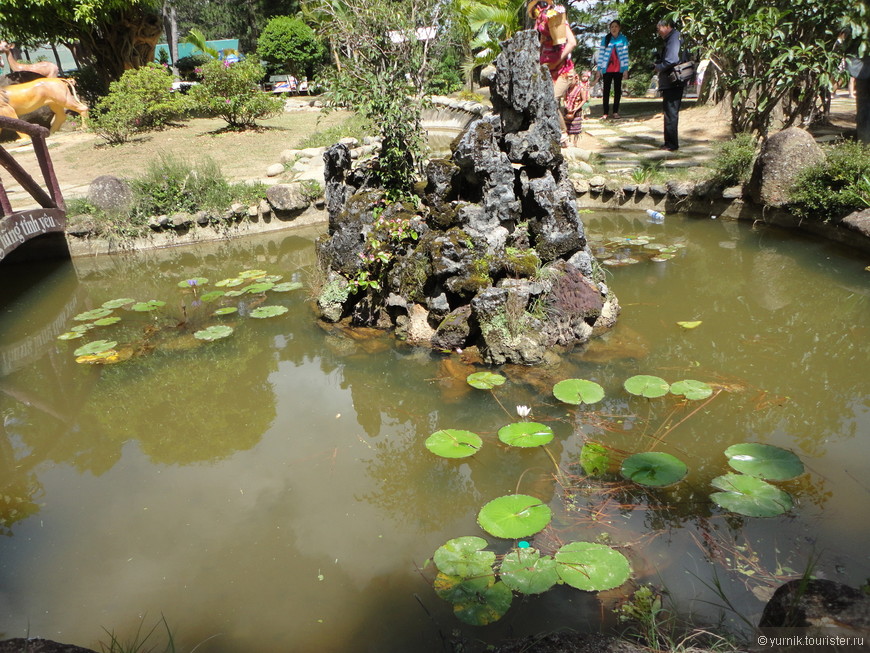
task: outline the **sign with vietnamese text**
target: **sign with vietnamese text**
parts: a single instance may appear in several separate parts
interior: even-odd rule
[[[52,232],[63,232],[65,227],[65,213],[58,209],[35,209],[27,211],[18,212],[0,219],[0,261],[19,246],[28,240],[41,235]]]

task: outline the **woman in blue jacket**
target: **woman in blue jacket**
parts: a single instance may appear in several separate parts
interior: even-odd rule
[[[616,119],[620,118],[618,111],[622,94],[622,80],[627,78],[629,63],[628,41],[626,37],[620,33],[622,24],[617,20],[613,20],[609,26],[609,32],[603,39],[599,49],[597,65],[599,75],[603,77],[603,119],[610,117]],[[609,98],[611,85],[614,89],[613,112],[611,115]]]

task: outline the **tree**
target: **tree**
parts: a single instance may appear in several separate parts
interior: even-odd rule
[[[0,3],[0,25],[5,32],[29,37],[33,40],[48,42],[64,42],[73,44],[78,63],[92,65],[106,82],[118,79],[126,69],[139,67],[154,60],[155,47],[162,32],[160,6],[158,0],[54,0],[50,3],[43,0],[18,0],[13,3]]]
[[[410,193],[415,179],[416,165],[422,153],[421,113],[430,74],[432,52],[445,44],[439,40],[444,31],[440,26],[444,4],[436,0],[408,0],[399,4],[389,0],[309,0],[304,11],[319,14],[324,35],[332,41],[341,67],[328,72],[325,79],[328,89],[326,97],[329,106],[352,108],[378,126],[382,139],[378,175],[383,186],[394,195]]]
[[[209,39],[239,38],[239,50],[244,53],[252,52],[256,47],[260,32],[271,17],[279,15],[294,15],[299,9],[299,0],[206,0],[173,0],[178,12],[179,28],[182,34],[196,28]]]
[[[322,60],[324,55],[324,48],[312,29],[301,20],[288,16],[278,16],[269,21],[259,36],[257,53],[259,57],[268,63],[270,71],[288,73],[298,77],[312,75],[314,66]]]
[[[752,132],[764,135],[774,127],[813,122],[824,109],[820,92],[829,87],[843,54],[833,47],[850,0],[828,0],[822,3],[815,0],[654,0],[648,5],[642,0],[627,0],[626,4],[636,8],[642,4],[651,23],[660,18],[674,18],[687,41],[695,42],[711,60],[711,66],[717,73],[731,107],[732,129],[735,133]]]

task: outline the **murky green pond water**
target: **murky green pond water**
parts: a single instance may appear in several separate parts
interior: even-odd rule
[[[181,650],[208,653],[448,650],[445,640],[456,635],[475,643],[565,627],[597,630],[613,623],[612,604],[626,589],[597,596],[564,587],[515,602],[502,621],[482,629],[461,625],[431,588],[432,569],[423,564],[446,539],[483,534],[474,521],[479,507],[494,497],[518,490],[548,500],[556,518],[534,544],[548,551],[569,540],[602,538],[626,548],[638,582],[664,586],[681,610],[740,629],[743,625],[708,587],[715,580],[748,620],[756,622],[770,589],[814,560],[815,574],[857,586],[870,576],[869,364],[870,280],[861,258],[800,236],[735,223],[671,216],[660,226],[635,213],[585,216],[587,230],[601,243],[649,233],[661,244],[686,243],[673,260],[607,268],[624,310],[616,330],[552,371],[504,368],[508,382],[493,395],[466,386],[462,360],[398,345],[387,337],[352,337],[317,325],[300,289],[269,300],[291,309],[282,317],[260,320],[236,318],[233,337],[203,345],[189,338],[168,339],[151,353],[113,366],[76,365],[72,352],[83,340],[57,341],[77,314],[118,297],[168,300],[163,314],[182,320],[179,280],[202,276],[216,281],[253,267],[299,279],[314,262],[312,234],[295,233],[132,257],[0,269],[0,483],[0,631],[5,637],[36,636],[97,648],[110,629],[123,639],[165,617]],[[729,471],[723,449],[745,440],[789,448],[803,458],[806,474],[779,485],[794,496],[795,509],[771,519],[740,518],[710,504],[710,479]],[[575,463],[586,438],[627,454],[652,449],[675,454],[689,465],[689,476],[674,488],[646,492],[611,479],[583,483]],[[554,484],[550,459],[540,450],[507,450],[495,437],[519,403],[557,432],[551,451],[572,474],[566,491]],[[639,373],[712,382],[719,392],[699,409],[631,398],[621,387],[626,377]],[[486,444],[473,459],[439,460],[423,447],[424,438],[439,428],[463,428],[482,434]],[[557,402],[549,392],[554,382],[571,376],[595,380],[608,392],[604,401],[582,411]],[[131,316],[142,333],[153,314]],[[677,327],[677,321],[702,321],[694,330]]]

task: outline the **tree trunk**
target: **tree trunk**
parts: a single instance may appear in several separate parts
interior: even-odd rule
[[[178,39],[177,16],[176,8],[171,3],[167,2],[163,6],[162,16],[165,35],[169,50],[170,64],[177,74],[176,66],[178,58]]]
[[[154,60],[156,44],[162,33],[162,22],[159,12],[139,7],[135,7],[112,13],[81,37],[81,59],[84,63],[91,64],[107,83],[119,79],[125,70],[141,67]]]
[[[53,41],[50,45],[57,65],[60,72],[60,76],[63,77],[63,68],[59,54],[55,43]]]
[[[870,78],[860,79],[856,78],[855,82],[856,100],[857,109],[856,114],[856,119],[857,137],[859,141],[870,144]]]

